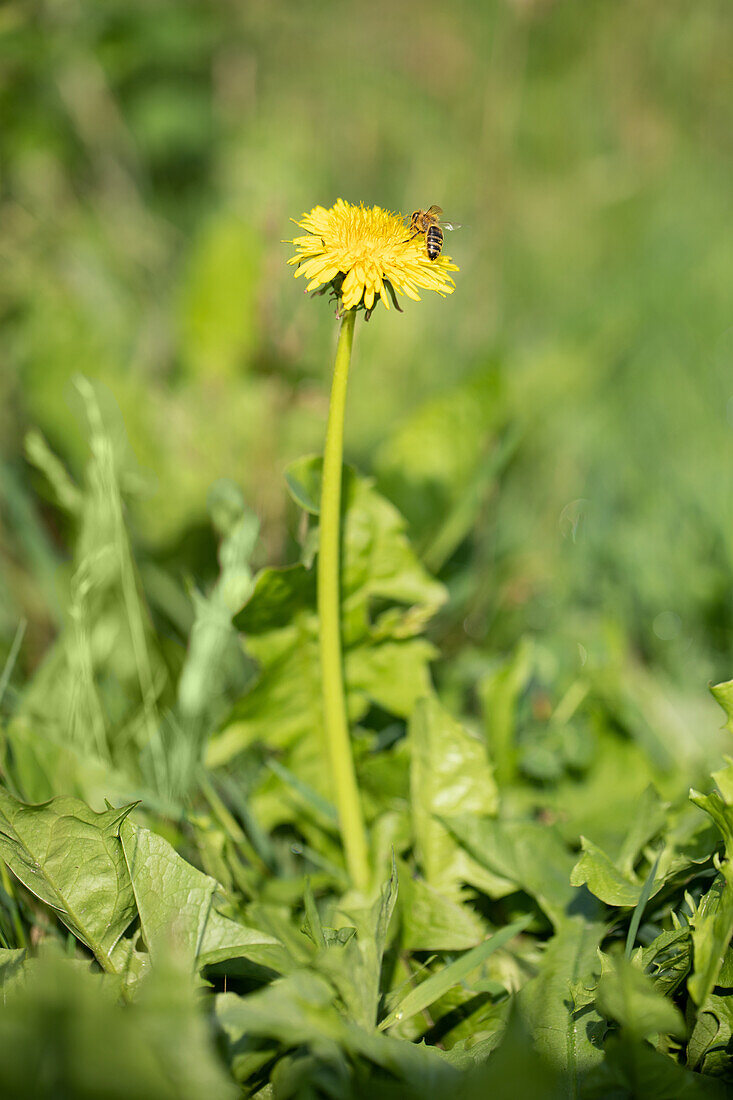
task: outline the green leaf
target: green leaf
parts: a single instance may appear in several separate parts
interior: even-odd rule
[[[596,1003],[601,1014],[619,1024],[637,1039],[648,1039],[658,1034],[669,1035],[681,1039],[686,1036],[687,1030],[681,1013],[671,1000],[656,989],[652,980],[622,955],[606,962],[597,988]]]
[[[726,755],[724,758],[727,766],[712,773],[712,777],[724,801],[728,805],[733,804],[733,758]]]
[[[476,687],[482,707],[490,749],[496,764],[496,778],[500,786],[509,783],[516,775],[516,713],[518,698],[528,682],[534,664],[534,653],[532,643],[527,639],[522,639],[511,657],[483,677]]]
[[[311,515],[318,516],[320,512],[320,506],[322,475],[322,458],[318,455],[307,455],[299,458],[290,463],[285,471],[285,479],[288,490],[292,498],[299,507]],[[353,492],[353,482],[355,474],[351,467],[344,465],[342,472],[342,496],[347,503]]]
[[[557,1068],[538,1052],[533,1034],[519,1011],[515,1008],[512,1012],[498,1048],[466,1075],[460,1092],[461,1100],[488,1100],[494,1098],[505,1100],[531,1098],[535,1100],[564,1100],[578,1095],[571,1082],[558,1072]]]
[[[396,866],[393,861],[391,874],[381,891],[380,896],[369,910],[344,909],[343,913],[356,930],[356,935],[341,949],[337,947],[329,949],[318,963],[339,991],[349,1017],[368,1030],[376,1024],[379,1002],[381,969],[389,925],[397,898],[398,883]]]
[[[417,701],[431,691],[429,664],[437,655],[435,647],[424,639],[416,638],[407,640],[386,641],[378,645],[363,646],[352,649],[348,655],[346,672],[349,689],[368,698],[384,709],[396,715],[408,716],[414,708]]]
[[[275,759],[271,759],[267,762],[269,767],[276,776],[299,796],[305,806],[316,815],[321,817],[335,829],[338,827],[338,812],[333,803],[324,798]]]
[[[414,1045],[362,1027],[344,1018],[337,1010],[333,988],[324,978],[303,969],[275,982],[265,989],[243,998],[230,993],[217,996],[215,1010],[217,1021],[229,1041],[233,1055],[243,1040],[252,1036],[276,1040],[286,1048],[305,1047],[323,1052],[338,1044],[354,1058],[361,1058],[387,1071],[397,1082],[400,1096],[421,1097],[425,1100],[442,1100],[460,1085],[460,1075],[435,1048]]]
[[[242,659],[230,618],[252,591],[252,576],[249,563],[259,533],[259,519],[247,510],[241,490],[233,483],[220,480],[209,493],[209,505],[213,521],[223,536],[219,552],[220,573],[209,596],[194,592],[195,619],[190,633],[186,658],[178,682],[178,707],[181,718],[193,730],[185,730],[193,735],[198,751],[202,734],[201,726],[205,723],[214,701],[224,690],[227,668],[238,658]]]
[[[692,944],[690,928],[686,927],[681,929],[661,932],[649,945],[640,951],[641,966],[644,972],[649,974],[657,988],[666,995],[673,994],[688,974],[691,966],[692,952]]]
[[[622,1034],[609,1036],[605,1044],[605,1059],[602,1065],[595,1068],[583,1084],[582,1093],[583,1100],[635,1100],[640,1097],[646,1100],[726,1100],[729,1092],[725,1084],[692,1072],[677,1064],[666,1054],[653,1049],[648,1043],[638,1041],[632,1035]]]
[[[344,665],[349,719],[356,723],[373,704],[400,717],[408,718],[418,698],[430,690],[429,663],[435,656],[434,646],[416,636],[445,599],[445,588],[427,574],[408,543],[403,517],[363,479],[350,472],[345,478],[342,578]],[[235,618],[235,625],[244,632],[247,652],[260,666],[260,674],[233,709],[221,732],[208,743],[207,762],[210,767],[222,766],[257,740],[286,751],[300,741],[317,738],[322,725],[320,667],[316,605],[315,571],[302,564],[280,570],[266,569],[257,574],[250,598]],[[289,477],[299,502],[312,511],[320,493],[321,459],[308,457],[289,469]],[[300,776],[330,798],[327,774],[319,767],[314,774]]]
[[[115,802],[124,801],[130,791],[129,779],[100,755],[69,742],[58,729],[45,727],[44,737],[40,737],[36,723],[30,724],[24,719],[12,720],[4,734],[12,754],[13,772],[19,790],[29,803],[37,804],[49,801],[57,791],[63,790],[89,804],[103,804],[105,799]],[[49,661],[59,671],[54,655]]]
[[[27,965],[24,981],[0,996],[0,1094],[6,1097],[30,1097],[34,1100],[112,1098],[148,1098],[158,1100],[234,1100],[237,1093],[220,1063],[190,975],[182,975],[165,964],[157,966],[141,984],[132,1004],[119,1004],[117,984],[77,961],[46,951]]]
[[[733,1001],[729,992],[733,982],[733,953],[728,949],[719,976],[719,987],[717,991],[709,993],[704,1002],[699,1006],[693,1030],[687,1046],[687,1060],[690,1067],[704,1073],[729,1078],[731,1066],[731,1045],[733,1041]]]
[[[706,894],[702,898],[692,919],[693,973],[688,979],[687,987],[697,1007],[704,1004],[716,984],[721,967],[733,933],[733,869],[727,860],[721,864],[719,874]]]
[[[406,534],[406,521],[393,505],[374,488],[372,480],[362,477],[345,467],[343,478],[343,499],[342,600],[347,605],[375,598],[394,601],[413,609],[403,617],[402,636],[417,632],[445,601],[446,593],[443,585],[430,576],[411,547]],[[310,456],[290,465],[288,483],[290,488],[298,486],[296,500],[312,514],[320,497],[322,461],[321,456]]]
[[[239,923],[219,913],[216,906],[222,890],[218,883],[183,860],[167,841],[146,829],[132,826],[128,821],[121,830],[121,838],[139,913],[142,932],[153,963],[174,945],[192,970],[226,959],[243,957],[279,970],[288,968],[288,956],[274,937]]]
[[[0,991],[2,999],[6,999],[9,991],[17,985],[23,982],[25,974],[25,966],[28,956],[28,949],[0,949]]]
[[[305,1044],[316,1039],[338,1039],[342,1032],[342,1021],[335,1007],[333,988],[324,978],[308,970],[298,970],[286,978],[274,982],[263,990],[245,998],[229,993],[216,996],[216,1016],[219,1024],[232,1042],[236,1042],[243,1035],[256,1035],[275,1039],[288,1046]]]
[[[733,734],[733,679],[710,686],[710,692],[725,712],[727,717],[726,728]]]
[[[456,900],[459,887],[461,881],[484,881],[480,870],[472,875],[471,861],[440,819],[462,811],[468,814],[491,814],[496,812],[498,802],[496,788],[485,744],[462,727],[444,708],[435,695],[429,695],[417,704],[409,723],[411,810],[415,851],[428,885]],[[490,889],[495,879],[487,882]]]
[[[650,784],[638,800],[634,816],[618,856],[615,861],[620,870],[629,877],[633,877],[634,866],[644,848],[664,829],[666,822],[665,806],[662,802],[654,786]]]
[[[570,880],[573,886],[587,885],[589,891],[606,904],[614,906],[633,907],[638,904],[644,885],[637,878],[623,872],[602,850],[585,837],[580,837],[583,854],[572,869]],[[651,898],[662,888],[664,881],[660,878],[652,889]]]
[[[148,974],[151,964],[151,957],[148,951],[143,949],[145,945],[140,941],[139,932],[136,928],[131,935],[121,938],[116,944],[111,956],[115,970],[121,981],[120,992],[124,998],[128,998],[129,992],[144,977]]]
[[[325,949],[327,945],[321,920],[315,901],[309,878],[306,879],[304,897],[305,919],[302,931],[308,936],[318,949]]]
[[[723,838],[729,860],[733,857],[733,805],[728,804],[721,796],[718,791],[713,791],[707,795],[703,795],[691,789],[690,794],[690,800],[708,814],[716,824]]]
[[[301,564],[284,568],[265,568],[257,574],[251,594],[241,611],[234,617],[234,626],[248,635],[257,635],[280,629],[289,625],[298,613],[313,608],[315,597],[315,572]]]
[[[531,916],[526,916],[505,927],[488,939],[438,971],[407,993],[379,1024],[380,1031],[387,1029],[397,1022],[407,1019],[427,1008],[481,965],[489,956],[502,947],[527,927],[531,920]]]
[[[93,953],[104,969],[113,970],[111,952],[136,913],[132,888],[119,839],[119,829],[135,805],[96,813],[78,799],[57,798],[40,805],[24,804],[0,788],[0,855],[24,885],[53,909],[59,918]]]
[[[571,883],[570,878],[574,860],[567,847],[554,827],[531,821],[506,821],[470,815],[461,815],[442,819],[443,823],[474,859],[534,898],[556,927],[562,925],[572,904],[580,899]]]
[[[400,864],[400,888],[401,942],[404,950],[415,951],[457,951],[466,950],[480,943],[486,937],[486,927],[476,911],[467,905],[458,903],[444,896],[437,890],[421,879],[413,876],[407,866]]]
[[[629,822],[634,822],[637,806],[655,775],[653,767],[636,745],[599,721],[593,761],[580,778],[567,773],[555,784],[514,784],[511,788],[511,800],[515,813],[536,814],[539,810],[545,818],[556,823],[564,838],[572,845],[576,845],[580,834],[588,836],[608,853],[620,852],[629,834]]]
[[[601,1042],[606,1027],[594,1007],[594,999],[583,994],[583,987],[595,985],[595,974],[599,968],[597,950],[605,932],[605,926],[574,917],[565,921],[559,931],[550,941],[543,955],[539,973],[520,992],[519,1003],[527,1015],[537,1049],[555,1068],[561,1070],[567,1077],[567,1096],[578,1096],[578,1085],[588,1071],[602,1059]]]

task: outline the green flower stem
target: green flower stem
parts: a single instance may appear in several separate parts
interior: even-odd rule
[[[370,878],[364,822],[351,749],[345,697],[341,635],[340,592],[340,532],[344,418],[348,375],[353,339],[355,312],[352,308],[343,315],[336,354],[325,443],[320,510],[320,535],[317,576],[321,666],[325,730],[331,773],[347,867],[352,882],[357,888],[367,889]]]

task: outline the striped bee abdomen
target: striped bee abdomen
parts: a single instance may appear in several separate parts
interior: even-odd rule
[[[444,235],[440,226],[434,224],[429,227],[426,234],[426,244],[428,256],[431,261],[436,260],[440,254],[443,246]]]

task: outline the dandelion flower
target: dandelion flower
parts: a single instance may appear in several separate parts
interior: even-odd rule
[[[363,305],[368,317],[380,296],[386,308],[390,308],[390,298],[399,310],[395,293],[419,301],[421,289],[432,290],[443,296],[453,293],[454,283],[449,273],[458,269],[445,254],[433,261],[428,258],[424,235],[410,236],[404,218],[378,207],[355,206],[338,199],[332,208],[317,206],[295,223],[308,233],[291,241],[297,252],[288,262],[297,266],[295,277],[304,276],[308,281],[305,291],[314,291],[331,286],[344,311]]]

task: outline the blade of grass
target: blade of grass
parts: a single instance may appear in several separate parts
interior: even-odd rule
[[[388,1015],[378,1025],[380,1030],[385,1030],[397,1022],[413,1016],[423,1010],[459,983],[493,953],[503,946],[526,927],[532,919],[531,915],[526,915],[503,929],[490,938],[478,945],[410,991]]]
[[[656,873],[662,853],[661,848],[646,878],[641,894],[633,913],[628,932],[625,948],[625,957],[630,960],[643,914],[652,892]]]
[[[319,814],[334,826],[338,826],[338,814],[335,806],[306,783],[301,780],[277,760],[271,759],[267,761],[269,768],[286,784],[296,792]]]
[[[4,667],[0,676],[0,702],[2,701],[15,665],[25,632],[27,624],[27,619],[21,619],[16,630]]]
[[[231,777],[225,775],[216,777],[215,784],[232,807],[244,830],[252,847],[263,864],[268,870],[274,873],[280,872],[277,854],[273,847],[268,834],[262,829],[251,811],[246,798]]]
[[[304,900],[306,923],[311,935],[311,937],[318,948],[322,949],[326,949],[326,941],[320,917],[312,890],[310,877],[306,877],[305,881]]]

